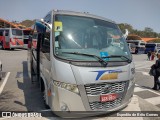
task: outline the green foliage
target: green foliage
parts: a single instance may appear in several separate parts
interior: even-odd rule
[[[130,24],[122,23],[120,24],[118,24],[120,29],[121,29],[123,33],[125,33],[125,29],[129,29],[128,30],[130,34],[134,34],[140,36],[140,37],[153,38],[160,38],[160,33],[158,33],[154,32],[152,28],[146,27],[145,27],[143,31],[138,30],[134,29],[133,28]]]
[[[160,38],[155,39],[148,42],[150,43],[151,42],[157,43],[160,43]]]
[[[123,33],[125,33],[125,29],[128,29],[129,32],[132,32],[133,31],[133,27],[129,24],[125,23],[121,23],[120,25],[119,23],[119,28],[121,29]]]
[[[27,27],[30,27],[34,24],[35,20],[25,20],[20,23],[21,24]]]
[[[147,32],[153,32],[153,29],[148,27],[145,27],[144,31]]]

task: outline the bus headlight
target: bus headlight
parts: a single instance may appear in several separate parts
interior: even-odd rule
[[[135,82],[135,78],[133,76],[133,78],[129,80],[129,85],[128,90]]]
[[[77,94],[79,94],[79,91],[77,85],[71,84],[66,83],[57,81],[53,81],[53,82],[55,86],[63,88],[69,91],[73,92]]]

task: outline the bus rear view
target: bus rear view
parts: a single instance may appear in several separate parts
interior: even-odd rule
[[[1,28],[0,31],[0,37],[1,35],[0,40],[1,44],[3,49],[12,49],[19,48],[23,48],[23,43],[24,45],[23,40],[23,34],[22,30],[13,28]]]
[[[34,28],[35,28],[33,35],[38,33],[37,42],[37,46],[36,50],[32,45],[30,52],[31,57],[29,62],[31,65],[31,75],[36,74],[40,81],[40,85],[41,89],[44,94],[46,103],[50,107],[52,111],[61,116],[65,115],[55,111],[64,111],[68,114],[72,114],[72,110],[73,111],[86,111],[85,115],[89,114],[89,112],[93,112],[93,115],[115,111],[120,109],[126,106],[130,101],[133,94],[134,86],[135,82],[134,79],[135,69],[130,52],[125,39],[123,35],[118,27],[113,21],[97,16],[92,15],[87,13],[83,13],[66,11],[52,11],[44,17],[44,21],[37,21]],[[73,112],[75,114],[77,112]]]

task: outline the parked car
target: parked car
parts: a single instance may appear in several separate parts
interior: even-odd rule
[[[0,60],[0,81],[2,78],[2,64]]]

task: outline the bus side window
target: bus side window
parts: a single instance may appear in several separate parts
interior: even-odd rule
[[[3,36],[3,30],[0,30],[0,36]]]
[[[33,48],[37,49],[37,36],[38,38],[37,32],[34,32],[32,36],[32,42],[31,40]]]
[[[7,29],[5,32],[5,36],[8,36],[9,35],[9,31]]]
[[[45,22],[50,23],[51,23],[51,14],[48,14],[44,19]]]
[[[42,41],[42,46],[41,44],[42,49],[41,47],[42,53],[44,53],[44,55],[48,58],[46,59],[50,60],[50,31],[47,27],[46,30],[44,34],[44,39]]]

